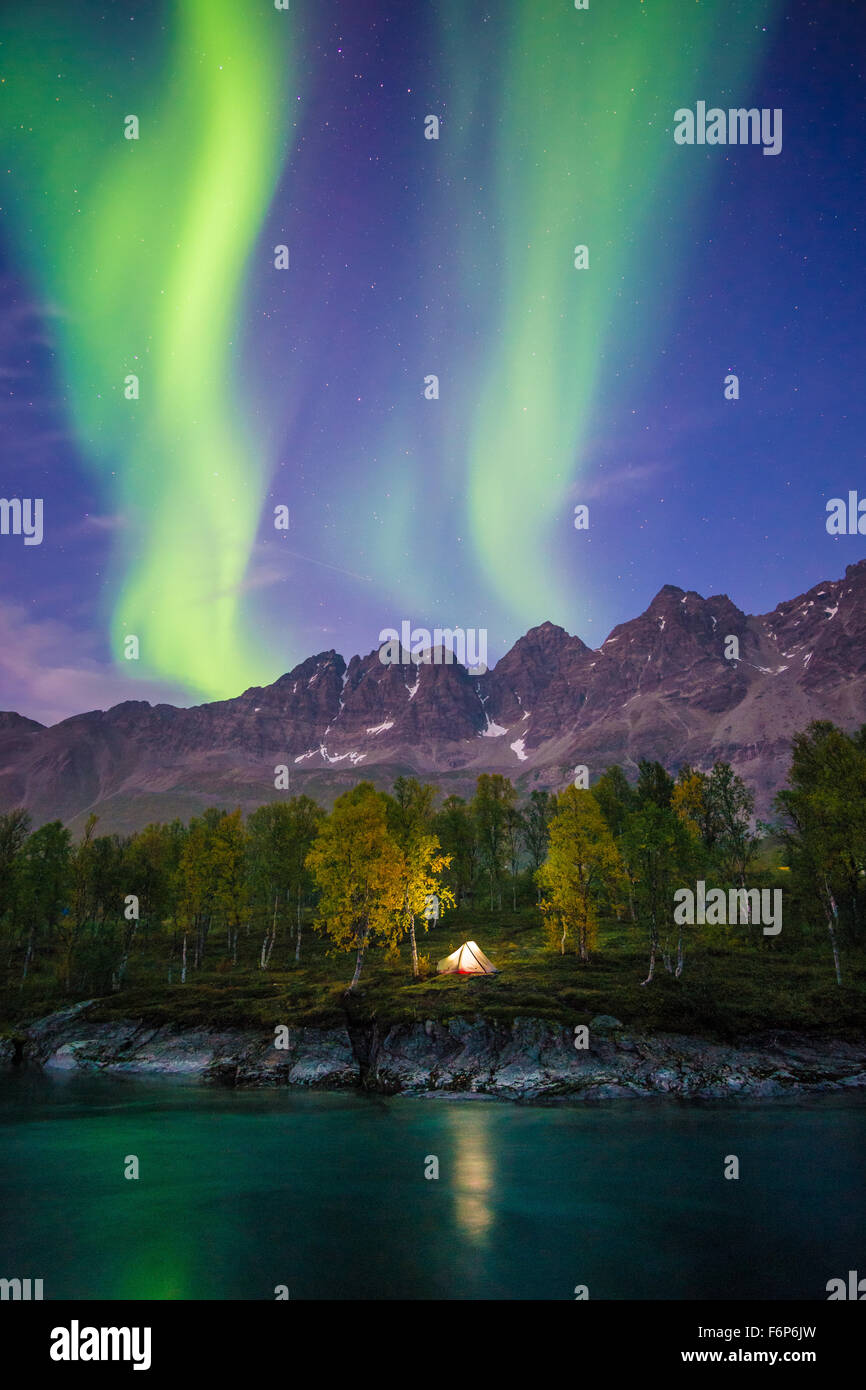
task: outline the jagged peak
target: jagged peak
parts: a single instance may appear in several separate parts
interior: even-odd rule
[[[514,660],[534,651],[549,652],[553,650],[566,650],[589,651],[585,643],[578,637],[571,634],[559,625],[548,621],[530,628],[523,636],[519,637],[497,665],[504,665],[506,671]]]
[[[516,645],[531,638],[555,636],[569,640],[573,640],[572,635],[563,627],[550,621],[546,621],[530,628],[524,636],[518,639]]]
[[[330,649],[307,658],[292,669],[273,682],[273,686],[279,686],[312,676],[332,665],[341,677],[347,667],[343,657],[334,649]]]
[[[793,597],[781,601],[771,612],[759,615],[763,619],[770,619],[791,612],[806,602],[820,596],[821,591],[836,589],[845,582],[866,580],[866,558],[846,566],[844,575],[836,579],[823,579],[818,581],[808,589]]]

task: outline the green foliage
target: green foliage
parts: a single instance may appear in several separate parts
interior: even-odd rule
[[[460,903],[471,898],[478,870],[478,848],[471,809],[463,799],[454,794],[445,799],[441,808],[434,816],[432,824],[443,851],[449,860],[446,881],[456,900]]]
[[[350,988],[357,986],[368,944],[378,942],[392,948],[401,934],[404,905],[404,871],[402,850],[388,828],[387,799],[368,782],[363,782],[336,799],[331,815],[323,824],[306,859],[320,894],[315,930],[325,934],[339,951],[356,951],[356,969]]]
[[[628,781],[622,768],[616,764],[607,768],[604,773],[591,788],[592,794],[596,799],[612,834],[618,838],[622,833],[627,818],[637,806],[637,794]]]
[[[648,797],[640,808],[627,818],[620,842],[623,860],[627,867],[638,922],[648,928],[650,943],[650,964],[646,984],[653,978],[657,954],[661,953],[666,970],[680,976],[684,961],[683,935],[681,927],[677,933],[676,962],[674,967],[670,934],[673,929],[672,906],[675,889],[689,883],[700,864],[696,841],[675,811]]]
[[[751,828],[754,809],[754,796],[726,762],[716,762],[706,782],[705,790],[707,833],[711,835],[714,855],[725,878],[743,885],[758,844],[758,836]]]
[[[574,1020],[575,1012],[606,1012],[648,1026],[764,1027],[849,1028],[863,997],[866,899],[866,726],[853,736],[820,721],[795,738],[788,784],[776,799],[781,821],[769,836],[753,824],[753,796],[725,762],[705,772],[682,766],[674,782],[658,764],[642,763],[636,788],[613,766],[587,791],[534,791],[521,806],[508,778],[483,774],[470,803],[451,795],[436,809],[436,789],[410,777],[398,778],[389,797],[364,782],[338,799],[329,816],[306,796],[266,804],[243,821],[240,811],[210,808],[189,824],[149,825],[131,837],[100,835],[93,817],[77,844],[58,820],[33,829],[23,809],[0,815],[0,1008],[6,1020],[99,994],[105,1014],[139,1008],[149,1017],[217,1016],[239,1022],[279,1003],[294,1021],[341,1017],[345,951],[356,951],[355,995],[380,1018],[439,1017],[478,1011],[504,1018],[527,1013]],[[784,932],[774,939],[749,928],[673,927],[673,893],[702,876],[710,886],[737,887],[748,885],[784,890]],[[415,941],[419,917],[438,958],[473,936],[501,969],[500,975],[475,983],[439,977]],[[437,893],[444,918],[437,927],[423,916],[430,893]],[[648,941],[653,989],[640,990]],[[301,961],[301,936],[312,921],[317,927]],[[539,925],[545,924],[559,952],[547,951]],[[361,964],[366,961],[364,990],[357,991]],[[544,901],[532,905],[536,880]]]
[[[420,917],[427,931],[426,907],[433,894],[438,898],[440,910],[455,906],[454,892],[443,879],[451,858],[442,852],[438,837],[433,830],[433,805],[436,789],[429,785],[422,785],[414,778],[399,777],[395,782],[393,797],[384,796],[390,833],[400,852],[400,871],[402,900],[400,912],[401,930],[410,939],[413,964],[413,975],[417,977],[422,972],[417,950],[415,926],[416,918]],[[392,948],[397,940],[392,938]]]
[[[590,792],[570,786],[557,798],[555,812],[550,823],[549,856],[537,874],[543,893],[541,908],[548,930],[549,943],[565,954],[567,943],[573,939],[580,961],[588,961],[596,939],[599,914],[601,905],[617,901],[624,877],[620,856],[597,801]]]
[[[490,905],[492,909],[497,898],[501,904],[502,886],[509,842],[508,826],[510,813],[515,809],[516,794],[511,781],[500,774],[482,774],[478,777],[476,792],[472,804],[472,813],[478,845],[478,852],[481,870],[488,882]]]
[[[674,781],[659,762],[642,759],[638,765],[639,773],[636,791],[637,804],[641,809],[651,804],[662,810],[670,809],[674,785]]]
[[[527,850],[531,869],[534,874],[538,872],[547,855],[550,835],[549,833],[550,821],[555,810],[556,797],[544,789],[535,789],[531,793],[522,818],[522,832],[524,844]]]
[[[866,725],[852,737],[825,721],[816,721],[794,739],[789,785],[780,792],[775,802],[783,817],[782,836],[793,878],[793,887],[802,902],[808,921],[823,920],[830,938],[837,978],[841,982],[840,944],[854,945],[862,942],[866,895]]]

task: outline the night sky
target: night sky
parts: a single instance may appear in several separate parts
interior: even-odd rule
[[[0,705],[46,722],[134,697],[189,703],[238,694],[324,649],[368,653],[386,626],[487,628],[491,663],[530,627],[550,619],[597,647],[616,623],[637,615],[664,583],[730,598],[747,612],[764,612],[866,555],[866,538],[827,534],[826,501],[865,488],[863,80],[866,7],[860,0],[592,0],[584,12],[565,0],[398,4],[196,0],[146,5],[39,2],[0,11],[3,173],[0,242],[0,498],[43,498],[43,543],[0,534]],[[697,105],[782,109],[783,149],[770,157],[757,145],[676,145],[674,112]],[[128,634],[139,637],[140,660],[123,658]],[[724,399],[727,374],[739,376],[739,400]],[[589,529],[574,529],[576,505],[589,506]],[[278,505],[289,507],[289,531],[273,526]],[[575,269],[575,246],[589,247],[589,268]],[[127,115],[138,115],[139,139],[124,138]],[[427,116],[439,117],[439,140],[424,138]],[[436,374],[439,399],[425,399],[425,379]],[[286,245],[289,268],[275,267],[275,247]],[[139,399],[126,399],[129,374],[138,376]]]

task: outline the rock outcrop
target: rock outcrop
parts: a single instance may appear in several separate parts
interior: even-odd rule
[[[3,1041],[0,1057],[7,1065],[39,1066],[48,1071],[81,1071],[189,1077],[204,1082],[238,1086],[289,1086],[325,1089],[359,1088],[386,1094],[461,1094],[527,1101],[664,1096],[697,1099],[758,1098],[866,1087],[866,1043],[820,1040],[789,1034],[746,1040],[734,1046],[683,1035],[633,1033],[606,1015],[590,1024],[588,1048],[578,1051],[572,1031],[532,1017],[504,1025],[478,1018],[384,1026],[372,1023],[327,1029],[289,1028],[284,1049],[253,1031],[178,1030],[130,1021],[108,1023],[88,1020],[88,1002],[32,1024],[20,1037]]]

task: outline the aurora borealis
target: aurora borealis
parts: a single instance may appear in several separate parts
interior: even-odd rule
[[[491,12],[445,0],[420,8],[248,4],[185,0],[136,5],[11,6],[0,23],[6,140],[0,352],[6,443],[0,494],[44,497],[45,543],[27,553],[0,542],[6,668],[0,668],[0,705],[44,717],[142,694],[190,701],[226,697],[274,678],[316,650],[370,651],[381,628],[401,623],[487,628],[494,661],[528,627],[551,619],[593,644],[668,581],[761,609],[803,585],[803,558],[823,521],[823,489],[846,490],[861,426],[830,365],[835,352],[862,361],[852,297],[859,198],[838,171],[857,163],[843,139],[830,169],[826,153],[857,87],[844,65],[856,21],[820,6],[765,0],[597,0],[585,12],[550,0],[511,0]],[[750,148],[686,150],[672,141],[674,110],[700,101],[785,108],[785,151],[771,161]],[[816,580],[840,567],[825,543],[804,578]],[[744,392],[731,413],[720,386],[727,371],[739,372]],[[590,505],[590,530],[574,532],[575,504]],[[124,637],[140,637],[140,660],[124,660]],[[290,247],[290,269],[275,269],[274,247]],[[273,528],[277,505],[291,513],[288,533]],[[429,113],[440,118],[439,140],[423,138]],[[139,139],[123,138],[128,114],[139,116]],[[588,269],[574,268],[575,246],[589,247]],[[439,377],[439,399],[424,399],[429,374]],[[138,377],[138,400],[124,394],[130,373]]]
[[[45,113],[21,143],[19,159],[39,174],[26,205],[41,233],[30,246],[54,243],[56,254],[38,258],[43,291],[62,311],[60,366],[84,460],[99,471],[108,505],[125,513],[133,522],[132,563],[119,559],[112,628],[117,653],[127,632],[138,636],[145,670],[214,696],[252,676],[257,663],[241,621],[238,595],[257,528],[267,467],[259,442],[245,423],[231,343],[238,324],[247,267],[286,150],[283,110],[293,68],[290,55],[255,11],[242,17],[232,0],[184,0],[174,7],[165,49],[145,81],[136,81],[130,109],[107,86],[85,48],[85,35],[58,45],[56,62],[71,67],[72,90],[63,95],[63,136]],[[140,121],[137,139],[124,134],[129,109]]]
[[[741,83],[762,50],[765,32],[754,21],[768,18],[775,6],[758,2],[745,24],[721,4],[683,15],[681,3],[657,4],[651,24],[635,18],[622,34],[623,7],[605,7],[576,44],[575,15],[563,6],[516,5],[501,60],[501,133],[492,150],[491,176],[501,235],[496,267],[500,290],[488,287],[499,308],[492,346],[470,414],[467,465],[470,528],[480,566],[508,608],[530,625],[540,611],[563,613],[568,605],[568,566],[540,564],[581,476],[585,443],[596,412],[608,345],[628,333],[630,350],[658,351],[659,287],[678,248],[675,235],[661,248],[652,235],[659,208],[674,199],[672,144],[659,136],[689,79],[711,88]],[[577,272],[570,252],[573,242],[587,247],[589,268]],[[680,194],[686,206],[702,182],[697,172],[691,188]],[[627,317],[622,313],[624,286],[634,294]],[[712,59],[725,28],[727,41],[721,61]],[[534,501],[525,494],[530,477]],[[469,44],[462,65],[472,60]]]

